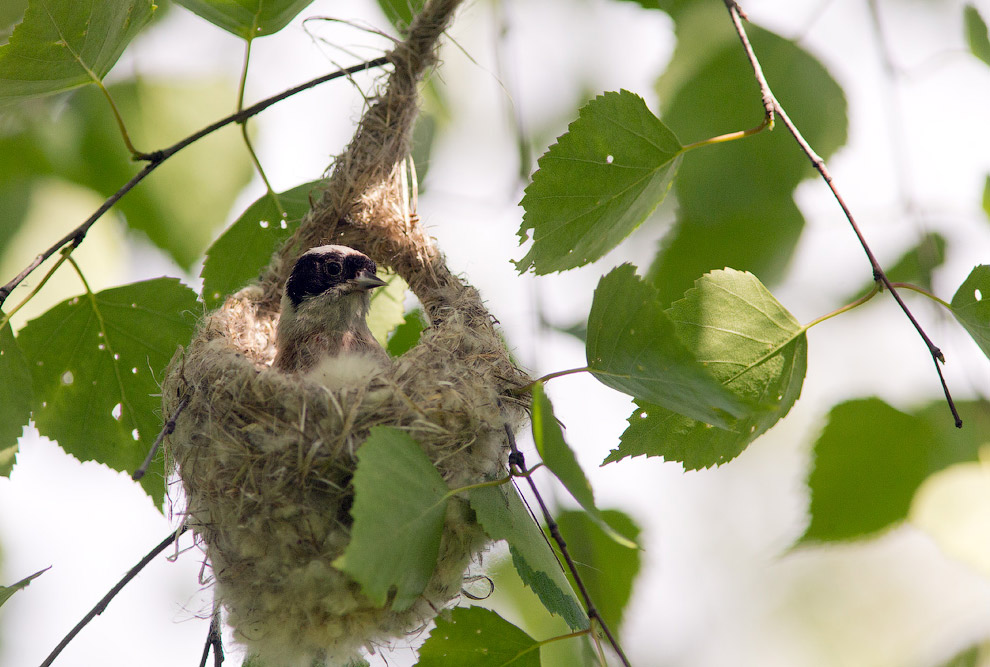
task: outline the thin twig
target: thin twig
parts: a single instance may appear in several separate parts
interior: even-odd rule
[[[43,262],[64,246],[71,243],[74,248],[82,242],[90,228],[108,210],[128,192],[167,159],[189,145],[231,123],[241,123],[280,101],[328,81],[386,65],[389,61],[387,55],[378,58],[324,75],[261,101],[247,108],[230,115],[206,127],[163,150],[153,152],[140,156],[149,163],[122,187],[105,201],[93,215],[71,232],[40,254],[12,280],[0,288],[0,307],[15,288]]]
[[[221,667],[225,657],[223,652],[222,637],[220,630],[220,609],[218,604],[214,603],[214,608],[207,638],[204,647],[199,667],[205,667],[211,649],[212,647],[214,658],[214,667]]]
[[[132,480],[138,481],[145,475],[159,448],[165,437],[174,431],[178,417],[185,408],[189,401],[189,397],[187,396],[182,398],[173,414],[165,424],[152,445],[145,459],[139,467],[132,475]]]
[[[765,113],[771,114],[775,112],[831,190],[868,258],[872,268],[874,280],[883,283],[925,343],[934,361],[947,403],[953,416],[956,427],[962,427],[962,421],[943,376],[939,362],[944,363],[945,359],[940,349],[934,344],[913,315],[881,267],[860,229],[852,213],[834,183],[833,178],[827,168],[824,161],[811,147],[773,94],[763,74],[757,57],[751,46],[742,23],[743,14],[735,0],[723,0],[728,10],[739,37],[756,74],[765,108],[769,99],[771,106]]]
[[[503,424],[510,447],[509,465],[513,468],[513,474],[525,478],[539,505],[551,536],[557,544],[577,586],[584,602],[589,620],[596,622],[625,667],[631,667],[629,662],[617,639],[613,634],[597,609],[586,587],[568,550],[558,525],[553,518],[526,467],[524,456],[517,448],[514,435],[511,428],[508,424]]]
[[[98,615],[103,613],[111,601],[134,577],[158,555],[176,541],[178,537],[189,528],[184,524],[177,530],[171,532],[168,537],[159,544],[146,555],[104,596],[62,640],[41,664],[41,667],[49,667],[57,656],[84,627]]]

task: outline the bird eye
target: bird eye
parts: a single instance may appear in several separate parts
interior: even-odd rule
[[[330,262],[326,265],[326,271],[328,275],[333,276],[337,276],[341,274],[342,270],[342,265],[338,262],[334,261]]]

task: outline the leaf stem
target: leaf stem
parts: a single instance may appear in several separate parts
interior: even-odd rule
[[[585,372],[593,372],[589,366],[575,368],[553,372],[543,376],[525,385],[512,389],[510,393],[514,395],[521,395],[529,392],[535,385],[544,383],[549,380],[559,377]]]
[[[880,265],[860,229],[851,211],[836,187],[833,178],[823,160],[811,147],[773,94],[763,74],[759,61],[752,48],[742,22],[745,15],[735,0],[723,0],[752,67],[759,86],[766,115],[772,119],[775,113],[780,119],[826,183],[843,212],[869,260],[875,281],[883,283],[925,343],[934,361],[947,403],[953,416],[956,427],[962,427],[962,421],[943,376],[939,362],[944,363],[945,359],[943,353],[932,341],[911,312]]]
[[[61,249],[61,256],[41,280],[24,299],[15,306],[9,313],[5,313],[0,320],[0,329],[3,329],[9,322],[12,316],[30,301],[41,289],[61,265],[68,259],[68,255],[73,251],[74,245]]]
[[[101,80],[95,78],[94,82],[107,100],[119,129],[126,148],[131,155],[132,160],[140,160],[145,159],[145,154],[137,150],[134,146],[131,140],[123,119],[111,95]]]
[[[239,123],[242,137],[248,152],[257,172],[265,185],[268,194],[273,201],[282,220],[288,217],[263,168],[248,134],[248,118]],[[238,89],[237,106],[238,113],[242,111],[248,71],[249,67],[253,37],[247,37],[244,58]],[[252,25],[251,35],[253,36],[257,29],[257,25]]]
[[[827,314],[815,319],[802,327],[802,332],[809,330],[812,327],[836,316],[849,311],[867,302],[880,292],[881,287],[881,283],[875,282],[873,287],[869,293],[858,299]]]
[[[953,310],[951,304],[943,300],[931,292],[919,286],[908,283],[894,282],[892,285],[898,288],[914,291],[921,294],[938,303],[947,309],[951,311]]]
[[[77,246],[82,242],[90,228],[118,201],[167,159],[189,145],[229,124],[239,122],[254,116],[271,106],[287,98],[326,82],[385,65],[390,62],[388,56],[383,56],[344,69],[338,70],[316,78],[261,101],[243,110],[230,115],[194,133],[165,149],[140,155],[139,159],[146,160],[148,164],[102,204],[89,218],[74,230],[41,253],[16,276],[0,288],[0,307],[15,288],[42,263],[65,245],[71,243]]]
[[[721,135],[682,146],[682,153],[697,148],[736,140],[757,134],[772,126],[772,120],[770,116],[765,116],[761,124],[751,129],[733,132]]]

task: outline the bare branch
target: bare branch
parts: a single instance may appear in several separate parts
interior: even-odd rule
[[[775,112],[831,190],[867,256],[872,268],[874,280],[883,284],[891,294],[925,343],[935,363],[945,397],[954,419],[956,427],[962,427],[962,421],[944,379],[939,363],[945,363],[944,354],[931,340],[909,309],[880,265],[862,233],[852,213],[834,183],[833,177],[828,170],[823,159],[815,152],[797,128],[773,94],[763,74],[757,57],[753,51],[742,22],[744,16],[736,0],[723,0],[756,75],[765,109],[769,100],[771,106],[767,111],[768,115]]]
[[[182,525],[148,553],[133,567],[127,573],[83,618],[62,640],[41,664],[41,667],[49,667],[60,653],[83,628],[98,615],[102,614],[115,596],[146,566],[157,556],[172,544],[188,529],[187,525]]]

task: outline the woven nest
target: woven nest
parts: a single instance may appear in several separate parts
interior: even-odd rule
[[[529,381],[513,364],[476,290],[452,275],[410,211],[405,165],[409,131],[416,113],[415,84],[423,69],[433,64],[435,43],[459,0],[430,2],[410,28],[410,37],[390,54],[394,68],[386,91],[365,115],[351,145],[338,159],[317,204],[288,243],[276,255],[258,283],[228,298],[222,307],[206,317],[193,341],[170,365],[162,391],[165,419],[177,414],[174,431],[165,442],[185,490],[187,521],[204,545],[216,584],[216,593],[239,640],[270,665],[344,664],[363,648],[386,643],[424,624],[459,594],[467,566],[489,543],[465,499],[455,498],[449,503],[436,570],[417,602],[402,612],[378,607],[362,594],[358,584],[332,565],[349,543],[356,452],[373,426],[384,424],[401,429],[417,440],[452,489],[494,477],[504,470],[507,448],[505,423],[516,429],[525,418],[525,408],[509,391]],[[271,369],[281,290],[294,259],[307,248],[326,243],[348,244],[400,274],[421,301],[431,323],[414,349],[391,361],[364,386],[331,390],[305,377]]]

